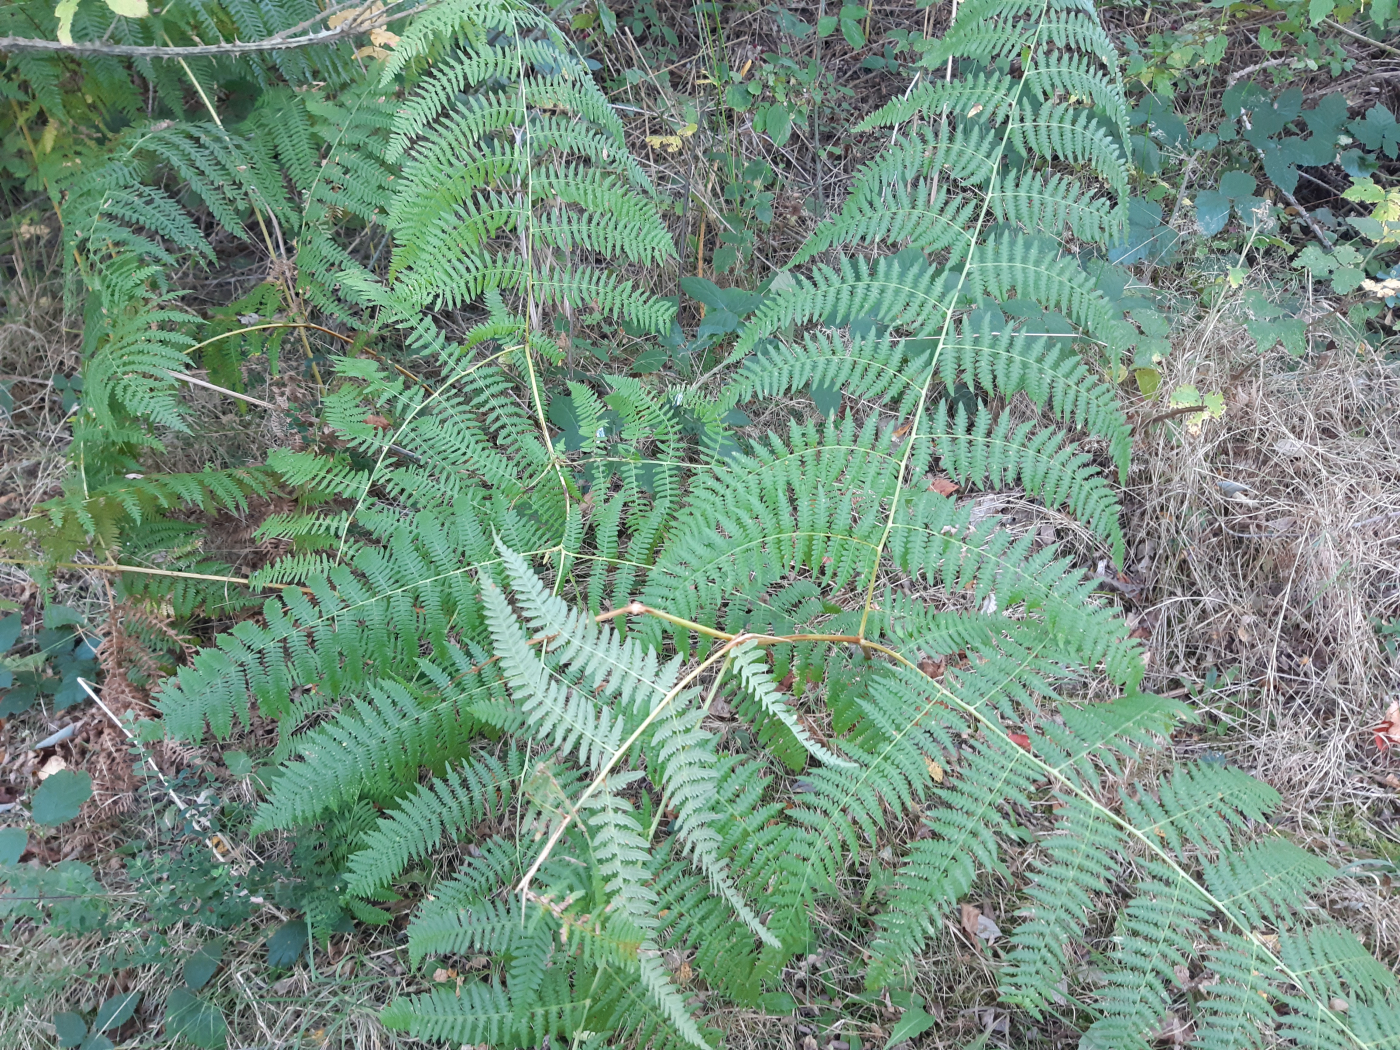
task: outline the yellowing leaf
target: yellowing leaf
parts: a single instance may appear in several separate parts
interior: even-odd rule
[[[1187,430],[1194,435],[1199,435],[1206,418],[1221,419],[1225,412],[1225,402],[1222,392],[1210,392],[1203,396],[1194,385],[1181,385],[1174,390],[1168,400],[1171,408],[1183,408],[1200,407],[1200,413],[1188,413],[1183,417]]]
[[[1385,194],[1384,190],[1368,177],[1363,179],[1353,180],[1352,184],[1342,195],[1343,199],[1351,201],[1361,201],[1375,203],[1384,200]]]
[[[932,759],[926,756],[925,759],[928,770],[935,782],[940,784],[943,783],[945,774],[941,765]]]
[[[1140,391],[1144,396],[1151,396],[1160,387],[1161,375],[1159,371],[1153,368],[1136,368],[1135,373],[1136,380]]]
[[[146,0],[105,0],[106,5],[116,14],[124,17],[135,18],[141,18],[149,16],[149,8]]]
[[[654,149],[664,149],[668,152],[675,153],[681,148],[682,142],[679,135],[650,135],[645,137],[648,146]]]
[[[370,30],[370,38],[373,44],[382,47],[392,47],[397,45],[400,39],[398,35],[382,27],[377,27]]]
[[[348,21],[363,22],[379,14],[384,10],[383,4],[376,1],[362,7],[339,13],[327,19],[327,28],[334,29]]]
[[[60,0],[55,9],[54,13],[58,20],[57,37],[60,42],[66,44],[73,44],[71,32],[72,22],[78,7],[79,0]]]
[[[1171,408],[1198,406],[1202,403],[1200,393],[1194,385],[1183,385],[1177,387],[1172,393],[1169,400],[1169,404]]]

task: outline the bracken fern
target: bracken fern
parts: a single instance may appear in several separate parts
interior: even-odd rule
[[[1126,108],[1113,50],[1092,6],[1071,0],[965,0],[908,91],[865,121],[891,140],[761,299],[712,385],[664,390],[622,373],[583,377],[567,368],[554,332],[602,324],[665,332],[676,307],[646,292],[645,276],[675,256],[657,198],[604,95],[551,20],[515,0],[440,3],[407,29],[376,83],[323,99],[272,91],[241,133],[205,125],[141,133],[73,198],[88,218],[72,243],[99,295],[122,288],[93,357],[97,426],[179,425],[165,380],[184,344],[159,277],[177,250],[208,254],[202,235],[147,170],[174,171],[225,228],[241,227],[245,203],[298,233],[299,295],[364,335],[393,327],[432,380],[353,354],[340,360],[323,408],[339,447],[276,452],[262,470],[88,492],[61,512],[90,531],[97,507],[139,521],[177,497],[232,505],[275,482],[303,498],[260,530],[296,546],[252,579],[282,591],[163,684],[159,703],[171,733],[225,736],[255,709],[278,722],[281,770],[258,811],[257,830],[296,829],[378,806],[377,822],[348,845],[340,906],[363,921],[384,923],[405,869],[462,842],[470,855],[421,902],[406,932],[412,959],[486,956],[486,974],[393,1002],[382,1018],[423,1038],[496,1045],[711,1045],[720,1037],[668,964],[680,952],[719,1000],[753,1006],[820,937],[824,908],[850,915],[850,959],[870,993],[905,983],[947,913],[983,880],[998,880],[1022,902],[995,970],[1000,994],[1026,1026],[1054,1017],[1096,1048],[1149,1047],[1168,1009],[1189,1011],[1196,1045],[1400,1046],[1397,984],[1353,936],[1319,921],[1310,901],[1331,869],[1268,828],[1273,789],[1222,763],[1166,761],[1165,743],[1189,707],[1142,691],[1143,656],[1123,620],[1065,549],[1016,532],[965,492],[1014,488],[1082,524],[1110,558],[1124,553],[1115,490],[1099,464],[1127,472],[1131,435],[1108,381],[1132,335],[1080,262],[1126,228]],[[741,404],[839,388],[840,417],[735,433],[724,423]],[[362,265],[336,240],[335,215],[382,225],[392,244],[386,273]]]

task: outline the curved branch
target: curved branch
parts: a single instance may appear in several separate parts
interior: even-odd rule
[[[371,18],[351,18],[336,27],[302,35],[290,35],[302,25],[259,41],[180,46],[131,45],[105,43],[100,41],[83,41],[70,43],[36,38],[0,37],[0,52],[49,52],[82,56],[95,55],[138,58],[167,59],[248,54],[329,44],[382,27],[390,22],[426,10],[433,3],[422,3],[410,10],[399,12],[380,12]],[[341,4],[321,14],[325,15],[350,4]]]

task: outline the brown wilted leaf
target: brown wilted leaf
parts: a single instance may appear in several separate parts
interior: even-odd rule
[[[934,491],[941,496],[948,497],[954,495],[961,490],[959,486],[948,478],[940,477],[934,479],[928,487],[928,491]]]
[[[378,429],[384,430],[391,429],[393,425],[389,419],[382,415],[377,413],[371,413],[365,418],[364,422]]]
[[[918,669],[928,677],[935,679],[941,677],[945,670],[947,665],[946,660],[941,660],[935,661],[928,657],[924,657],[918,662]]]
[[[1162,1018],[1156,1031],[1153,1035],[1153,1041],[1171,1046],[1183,1046],[1190,1042],[1193,1036],[1193,1031],[1189,1022],[1184,1020],[1175,1013],[1168,1011]]]
[[[961,913],[961,923],[964,930],[974,942],[984,941],[990,944],[1002,935],[998,925],[988,916],[983,914],[977,907],[965,903],[960,905]]]

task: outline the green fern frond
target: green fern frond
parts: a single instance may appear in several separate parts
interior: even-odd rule
[[[1121,563],[1125,550],[1116,495],[1086,454],[1064,445],[1065,435],[1054,428],[1038,429],[1031,421],[1014,426],[1010,415],[1005,415],[993,426],[991,412],[981,411],[970,421],[961,406],[936,439],[941,464],[960,485],[986,489],[1006,489],[1018,483],[1048,506],[1063,506],[1076,518],[1085,523],[1110,546],[1115,563]]]

